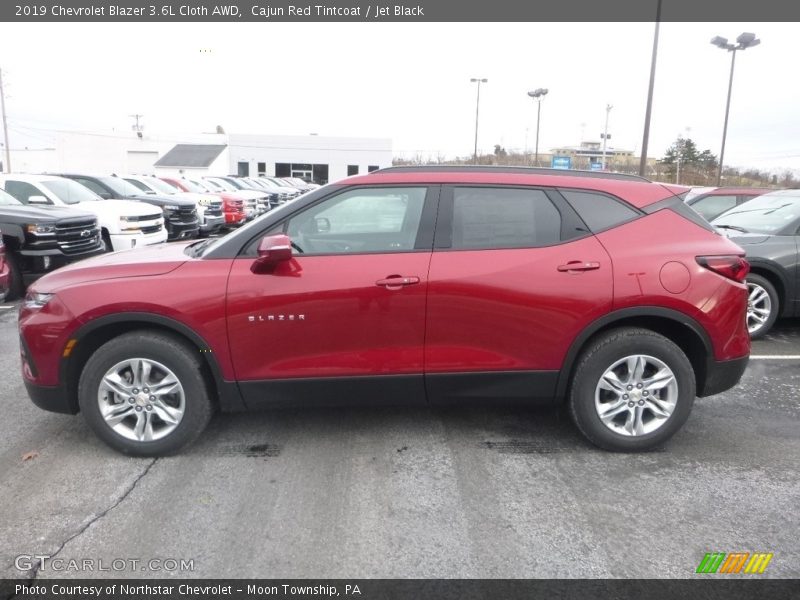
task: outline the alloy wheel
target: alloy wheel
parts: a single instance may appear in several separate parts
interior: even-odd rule
[[[677,405],[679,389],[675,375],[667,364],[653,356],[645,355],[630,355],[614,362],[602,375],[595,389],[595,410],[602,423],[613,432],[626,436],[640,436],[652,433],[662,427],[669,419]]]
[[[764,287],[752,282],[748,282],[747,325],[748,331],[751,335],[761,329],[768,320],[772,310],[772,302],[768,292]]]
[[[146,358],[132,358],[118,363],[106,372],[99,385],[97,399],[101,414],[107,425],[118,434],[127,439],[142,442],[153,441],[164,438],[175,430],[182,420],[185,410],[185,396],[182,384],[173,372],[161,363]]]

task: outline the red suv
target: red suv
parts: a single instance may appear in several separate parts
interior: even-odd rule
[[[177,450],[201,434],[214,411],[301,404],[416,402],[440,403],[473,400],[566,401],[577,426],[594,444],[610,450],[638,451],[660,446],[686,422],[695,397],[716,394],[737,384],[747,364],[750,345],[746,322],[748,264],[740,247],[719,234],[666,187],[631,176],[512,168],[407,167],[386,169],[322,187],[222,238],[120,252],[72,264],[40,279],[30,289],[19,316],[23,377],[34,404],[51,411],[83,414],[98,436],[116,449],[133,455],[159,455]]]

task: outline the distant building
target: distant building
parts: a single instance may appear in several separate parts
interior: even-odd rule
[[[582,141],[579,146],[564,146],[551,149],[552,155],[557,156],[570,157],[572,162],[573,168],[590,168],[594,164],[602,165],[603,157],[602,143],[593,141]],[[623,162],[627,162],[634,157],[634,152],[630,150],[619,149],[607,146],[605,155],[606,157],[606,163],[609,167],[619,159],[623,159]]]
[[[134,173],[214,175],[261,175],[298,177],[321,184],[392,165],[392,140],[387,138],[366,138],[237,134],[138,135],[134,132],[111,132],[101,133],[59,132],[53,148],[11,151],[11,163],[15,171],[35,173],[40,172]]]

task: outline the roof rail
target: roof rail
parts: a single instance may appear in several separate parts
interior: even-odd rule
[[[566,169],[560,169],[537,167],[500,166],[473,165],[421,165],[417,166],[395,166],[379,169],[368,174],[392,172],[462,172],[510,173],[580,177],[652,182],[648,179],[637,175],[597,171]]]

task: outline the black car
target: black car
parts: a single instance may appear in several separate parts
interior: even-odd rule
[[[49,206],[36,207],[25,205],[0,189],[0,229],[11,274],[7,299],[12,299],[22,295],[27,284],[48,272],[72,262],[102,253],[106,250],[95,215],[72,208]]]
[[[112,176],[97,176],[67,173],[60,173],[56,175],[71,179],[85,186],[105,199],[124,199],[141,201],[158,206],[163,212],[169,241],[196,238],[199,233],[199,223],[195,201],[163,195],[147,194],[120,177]]]
[[[746,257],[752,267],[747,279],[749,291],[747,322],[751,338],[756,339],[766,334],[779,317],[800,316],[800,198],[800,190],[781,190],[762,195],[725,212],[711,222],[746,251]]]

